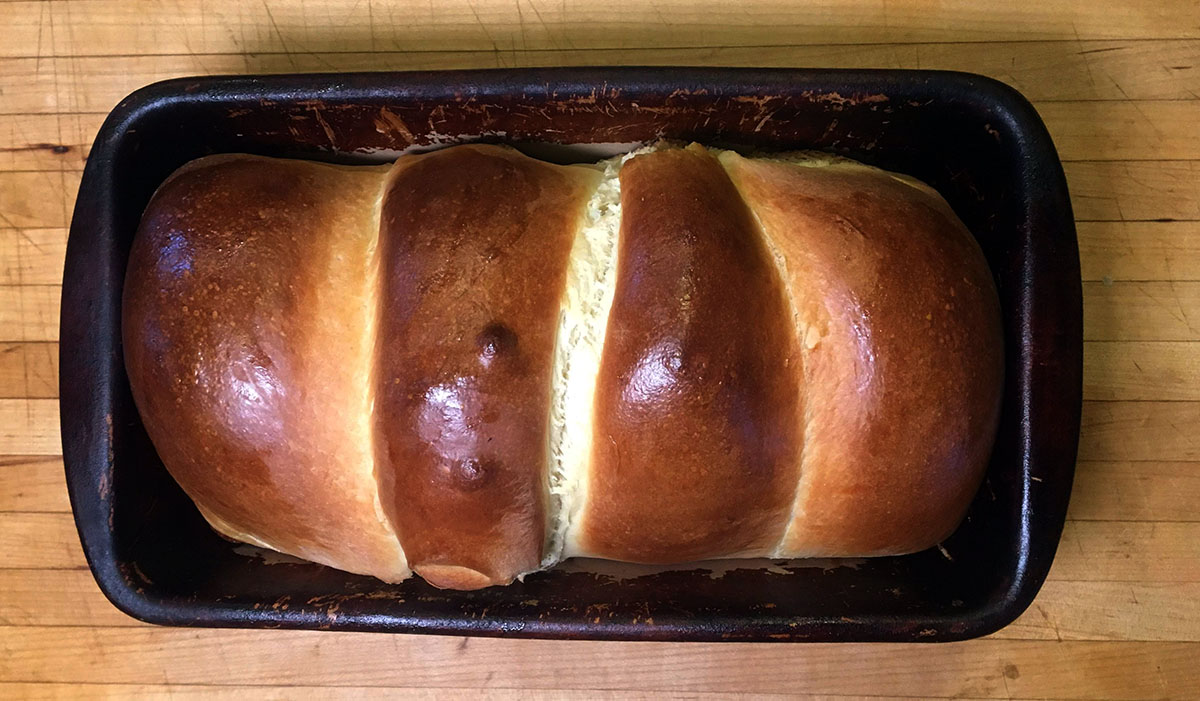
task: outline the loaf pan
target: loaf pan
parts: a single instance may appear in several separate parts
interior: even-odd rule
[[[632,640],[847,641],[948,641],[988,634],[1014,620],[1031,602],[1048,572],[1064,525],[1078,442],[1082,384],[1081,281],[1073,218],[1061,165],[1044,125],[1027,101],[1011,88],[985,77],[949,72],[673,68],[558,69],[195,78],[157,83],[134,93],[115,108],[100,130],[86,165],[69,235],[62,300],[60,377],[63,450],[73,511],[88,563],[100,587],[117,607],[141,620],[170,625],[264,627]],[[132,237],[149,196],[172,170],[191,159],[212,153],[241,152],[351,163],[385,161],[405,149],[479,140],[512,143],[551,158],[580,159],[581,147],[555,148],[554,144],[629,144],[663,137],[754,149],[821,149],[915,176],[938,188],[978,239],[994,274],[1003,307],[1007,372],[1001,424],[986,478],[961,528],[937,548],[909,556],[847,561],[729,563],[672,569],[576,563],[505,586],[470,592],[436,590],[416,578],[394,585],[264,553],[217,537],[165,471],[139,420],[122,361],[120,310],[123,277]]]

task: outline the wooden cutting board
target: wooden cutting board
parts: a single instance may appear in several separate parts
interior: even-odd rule
[[[337,1],[0,0],[0,697],[110,696],[391,697],[697,697],[770,694],[847,698],[1200,698],[1200,371],[1200,2],[1072,0],[962,4],[897,0],[816,2],[681,0],[411,2]],[[527,641],[267,631],[174,630],[139,624],[111,607],[94,585],[78,545],[62,476],[57,408],[58,307],[66,229],[89,145],[106,113],[127,93],[155,80],[189,74],[566,65],[651,64],[936,68],[982,72],[1015,86],[1033,101],[1052,132],[1065,165],[1078,222],[1085,294],[1085,405],[1076,488],[1058,558],[1040,597],[1019,621],[987,639],[946,645],[699,645]]]

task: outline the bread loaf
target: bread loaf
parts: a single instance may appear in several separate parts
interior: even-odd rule
[[[661,144],[594,165],[553,165],[500,146],[468,145],[399,158],[393,165],[351,167],[241,155],[212,156],[187,164],[162,184],[147,208],[132,246],[123,302],[124,353],[135,402],[163,463],[217,531],[232,538],[394,583],[416,573],[438,587],[470,589],[496,585],[578,555],[656,564],[731,557],[799,558],[903,554],[933,546],[956,528],[982,478],[994,437],[1004,372],[999,305],[988,267],[972,236],[936,191],[913,179],[820,153],[748,158],[734,152]]]

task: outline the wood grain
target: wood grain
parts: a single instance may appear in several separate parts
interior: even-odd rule
[[[1200,583],[1200,522],[1067,521],[1059,548],[1063,556],[1057,557],[1047,581]]]
[[[1200,93],[1200,41],[1071,41],[841,45],[824,43],[760,47],[642,48],[604,50],[554,49],[532,52],[458,51],[388,52],[215,53],[143,56],[131,55],[37,59],[0,57],[0,77],[17,87],[0,94],[0,113],[105,113],[128,93],[157,80],[188,75],[383,70],[413,70],[581,65],[658,65],[815,66],[854,68],[914,68],[967,70],[993,76],[1016,87],[1032,100],[1188,100]],[[54,74],[70,77],[55,83]]]
[[[32,113],[44,113],[52,115],[61,111],[57,89],[57,74],[53,58],[11,58],[0,56],[0,81],[6,88],[0,95],[0,113],[7,114]],[[7,9],[0,4],[0,18]]]
[[[54,398],[58,396],[58,346],[54,343],[34,343],[17,342],[13,343],[0,343],[0,398],[18,399],[25,398]]]
[[[397,4],[327,0],[249,4],[230,0],[212,0],[201,5],[150,0],[93,0],[77,3],[50,3],[50,22],[55,29],[46,44],[44,4],[15,1],[7,11],[10,37],[0,56],[239,53],[303,53],[333,51],[385,51],[476,50],[500,53],[524,50],[801,44],[814,42],[843,44],[1052,39],[1200,38],[1200,12],[1191,3],[1151,0],[1133,7],[1122,3],[1079,0],[1040,3],[1000,0],[982,8],[952,5],[858,3],[847,0],[821,0],[800,6],[761,0],[751,0],[735,7],[716,0],[664,0],[649,6],[629,1],[605,4],[488,0],[448,0],[435,6],[417,3]]]
[[[28,114],[13,114],[0,120],[0,171],[33,170],[60,170],[70,149],[62,150],[59,120],[57,115]]]
[[[1200,282],[1148,281],[1126,282],[1084,282],[1084,340],[1089,341],[1200,341]]]
[[[1083,279],[1089,281],[1141,280],[1162,280],[1191,281],[1200,280],[1200,222],[1183,221],[1179,222],[1082,222],[1077,225]]]
[[[1194,127],[1200,120],[1200,100],[1118,102],[1100,101],[1065,102],[1048,102],[1035,105],[1051,134],[1061,157],[1065,160],[1110,160],[1191,159],[1200,158],[1200,133]]]
[[[66,242],[66,230],[61,228],[46,229],[28,228],[22,229],[0,228],[0,285],[59,285],[62,279]]]
[[[73,194],[68,194],[64,176],[56,171],[18,171],[14,172],[0,172],[0,227],[11,228],[65,228],[67,224],[67,199],[73,200]]]
[[[128,616],[117,609],[106,599],[97,586],[89,570],[82,568],[69,570],[28,568],[14,569],[0,569],[0,590],[6,594],[0,601],[0,626],[75,626],[110,627],[140,627],[146,625]]]
[[[0,455],[15,454],[60,455],[62,451],[58,416],[58,401],[54,399],[31,399],[27,398],[11,399],[0,398]]]
[[[1148,522],[1157,521],[1199,521],[1200,515],[1195,505],[1200,502],[1200,462],[1136,461],[1103,461],[1081,460],[1076,467],[1076,474],[1068,517],[1074,520],[1118,520]]]
[[[340,687],[291,685],[274,687],[262,685],[158,684],[102,684],[81,682],[74,683],[0,683],[0,696],[33,700],[40,699],[76,699],[82,697],[93,699],[196,699],[204,701],[250,698],[266,701],[288,701],[299,698],[314,698],[355,701],[359,699],[406,699],[438,701],[445,699],[461,699],[473,701],[499,701],[507,699],[528,699],[535,701],[566,699],[595,699],[599,701],[630,698],[629,692],[622,690],[597,690],[469,688],[458,687],[433,689],[407,686],[344,686]],[[672,701],[678,699],[696,699],[704,701],[729,701],[746,698],[744,694],[712,692],[657,692],[654,697]],[[755,697],[767,699],[793,699],[797,701],[871,701],[881,697],[856,695],[764,694]],[[955,701],[981,701],[959,697]]]
[[[0,338],[6,342],[17,341],[56,341],[58,337],[59,311],[61,289],[60,285],[0,285]]]
[[[1044,586],[1034,604],[1012,624],[993,637],[1004,639],[1081,640],[1159,640],[1200,641],[1200,583],[1049,581]]]
[[[1148,401],[1142,402],[1107,402],[1085,401],[1083,407],[1079,459],[1085,461],[1200,461],[1200,431],[1196,430],[1200,423],[1200,403]]]
[[[0,513],[0,561],[5,569],[18,568],[39,568],[54,569],[87,567],[73,520],[69,514],[57,513],[13,511]]]
[[[58,456],[0,456],[0,512],[19,511],[68,513],[70,508],[66,487],[63,460]]]
[[[723,3],[718,0],[594,3],[529,0],[451,0],[441,3],[365,0],[209,0],[197,4],[170,0],[0,0],[0,464],[0,697],[31,698],[557,698],[739,698],[744,694],[817,699],[919,698],[1128,699],[1200,697],[1200,450],[1200,132],[1200,4],[1175,0],[931,3],[918,0]],[[980,72],[1021,89],[1044,117],[1063,159],[1077,219],[1085,294],[1085,402],[1079,461],[1067,526],[1051,575],[1028,612],[987,640],[937,646],[603,644],[263,631],[174,630],[150,627],[128,618],[107,603],[84,566],[66,498],[57,413],[57,317],[66,228],[90,145],[106,113],[129,92],[158,79],[199,74],[636,64],[934,68]]]
[[[1092,342],[1084,344],[1084,398],[1094,400],[1151,400],[1200,401],[1200,354],[1191,342]]]
[[[1200,220],[1200,161],[1138,161],[1100,162],[1071,162],[1063,164],[1077,221],[1105,221]]]
[[[13,626],[0,629],[0,644],[8,653],[0,659],[0,677],[32,681],[131,683],[151,679],[180,683],[212,682],[214,663],[220,666],[219,684],[406,685],[432,688],[499,685],[535,689],[635,689],[645,694],[661,690],[748,693],[792,693],[869,694],[888,685],[915,696],[1008,698],[1139,699],[1162,696],[1166,689],[1182,695],[1200,691],[1194,681],[1194,660],[1200,645],[1186,642],[1039,642],[988,640],[938,646],[888,645],[871,646],[744,644],[633,644],[452,638],[289,632],[285,655],[264,655],[261,651],[281,645],[279,632],[179,630],[145,627],[124,629]]]

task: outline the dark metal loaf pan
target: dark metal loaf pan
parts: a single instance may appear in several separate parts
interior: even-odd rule
[[[66,471],[75,518],[90,567],[103,591],[119,608],[142,620],[177,625],[312,628],[575,638],[681,640],[945,641],[983,635],[1008,624],[1031,603],[1051,564],[1065,518],[1078,440],[1081,393],[1081,286],[1075,230],[1063,173],[1049,135],[1034,110],[1017,92],[988,78],[943,72],[656,68],[572,69],[197,78],[157,83],[120,102],[102,126],[86,166],[69,236],[61,317],[61,419]],[[310,564],[271,564],[216,536],[165,471],[139,421],[123,366],[119,311],[127,253],[141,213],[155,187],[178,165],[205,154],[234,151],[355,163],[414,145],[481,139],[511,143],[635,142],[661,137],[767,149],[820,148],[918,177],[941,191],[982,244],[1001,294],[1006,335],[1007,373],[1001,426],[986,480],[961,527],[939,550],[832,566],[670,571],[648,570],[640,577],[601,576],[574,568],[533,575],[514,585],[473,592],[438,591],[415,578],[396,586]]]

